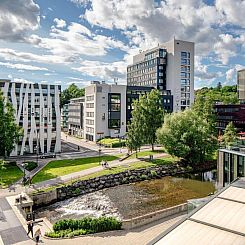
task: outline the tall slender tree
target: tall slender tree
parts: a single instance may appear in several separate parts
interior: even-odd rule
[[[224,142],[226,146],[231,146],[237,139],[237,135],[236,130],[234,126],[233,122],[228,122],[230,123],[226,126],[223,137],[222,136],[222,141]]]
[[[4,158],[10,155],[10,154],[14,148],[14,144],[18,142],[20,137],[22,134],[22,130],[16,123],[15,119],[14,110],[11,103],[5,98],[4,97],[2,92],[0,89],[0,156],[4,157]]]

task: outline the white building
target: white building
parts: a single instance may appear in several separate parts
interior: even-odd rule
[[[77,98],[71,99],[69,104],[68,105],[68,131],[70,135],[78,136],[79,137],[83,137],[84,131],[84,102],[85,98],[84,97],[81,97]]]
[[[175,39],[162,44],[157,47],[144,51],[133,57],[133,64],[127,67],[127,84],[131,86],[141,86],[154,87],[162,91],[170,91],[173,96],[173,111],[177,111],[189,107],[194,101],[194,43],[180,40],[175,40]]]
[[[84,119],[84,138],[91,141],[96,141],[101,138],[106,137],[121,137],[125,136],[126,132],[126,85],[120,85],[108,84],[97,82],[92,82],[92,84],[85,88],[85,96]]]
[[[22,155],[26,152],[31,153],[61,152],[61,131],[60,98],[60,93],[61,87],[58,85],[36,84],[26,83],[16,83],[9,80],[0,80],[0,88],[3,92],[5,97],[9,99],[15,110],[16,123],[23,128],[24,134],[21,140],[14,150],[11,155]]]

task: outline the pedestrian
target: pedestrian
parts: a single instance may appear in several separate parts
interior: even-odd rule
[[[33,239],[33,222],[32,221],[28,221],[27,226],[28,230],[27,234],[28,236],[30,232],[31,234]]]
[[[34,238],[35,236],[36,245],[38,245],[39,239],[40,241],[41,231],[39,227],[38,229],[35,233]]]

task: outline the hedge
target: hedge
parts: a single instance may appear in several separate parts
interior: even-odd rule
[[[88,234],[108,231],[121,229],[122,223],[113,217],[107,217],[93,218],[87,217],[79,220],[67,219],[66,219],[58,221],[53,225],[53,232],[46,233],[45,235],[49,237],[55,238],[70,237]]]

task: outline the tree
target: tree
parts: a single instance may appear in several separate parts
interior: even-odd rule
[[[18,142],[20,137],[22,134],[22,129],[16,124],[15,119],[14,110],[10,102],[5,99],[1,90],[0,91],[0,119],[1,117],[0,124],[0,156],[5,157],[9,156],[13,149],[14,149],[14,145]]]
[[[139,150],[143,143],[143,134],[141,125],[143,120],[142,117],[142,108],[138,100],[135,100],[133,103],[134,110],[132,112],[132,117],[130,122],[128,126],[127,139],[126,144],[129,150],[131,151],[135,150],[136,152],[136,156],[137,158],[137,154],[138,148]]]
[[[226,146],[231,146],[237,139],[237,135],[236,130],[233,123],[232,122],[228,122],[230,123],[226,126],[223,137],[222,136],[222,141],[224,142]]]
[[[196,113],[199,117],[203,118],[203,120],[207,120],[208,123],[210,127],[211,132],[215,135],[217,134],[216,125],[216,115],[214,109],[214,100],[210,97],[206,97],[201,95],[197,95],[194,103],[192,107],[192,108]]]
[[[184,161],[192,166],[194,166],[205,161],[210,158],[215,149],[217,149],[217,138],[213,134],[209,122],[202,117],[200,117],[196,111],[192,109],[187,109],[186,111],[166,115],[164,118],[164,123],[162,127],[157,132],[158,141],[162,144],[170,155],[176,156],[183,159]]]
[[[60,97],[61,103],[60,102],[62,108],[64,106],[62,105],[69,103],[70,99],[76,98],[84,96],[85,92],[84,88],[79,89],[74,83],[72,84],[66,89],[61,92],[61,99]]]
[[[219,91],[222,89],[222,85],[221,82],[218,82],[216,89]]]
[[[162,104],[161,97],[159,90],[155,89],[148,94],[142,97],[139,101],[140,104],[142,108],[143,116],[142,128],[143,134],[145,137],[145,143],[151,144],[152,148],[152,151],[154,151],[154,145],[156,141],[157,138],[156,133],[157,129],[161,127],[163,123],[164,113],[162,108]]]

